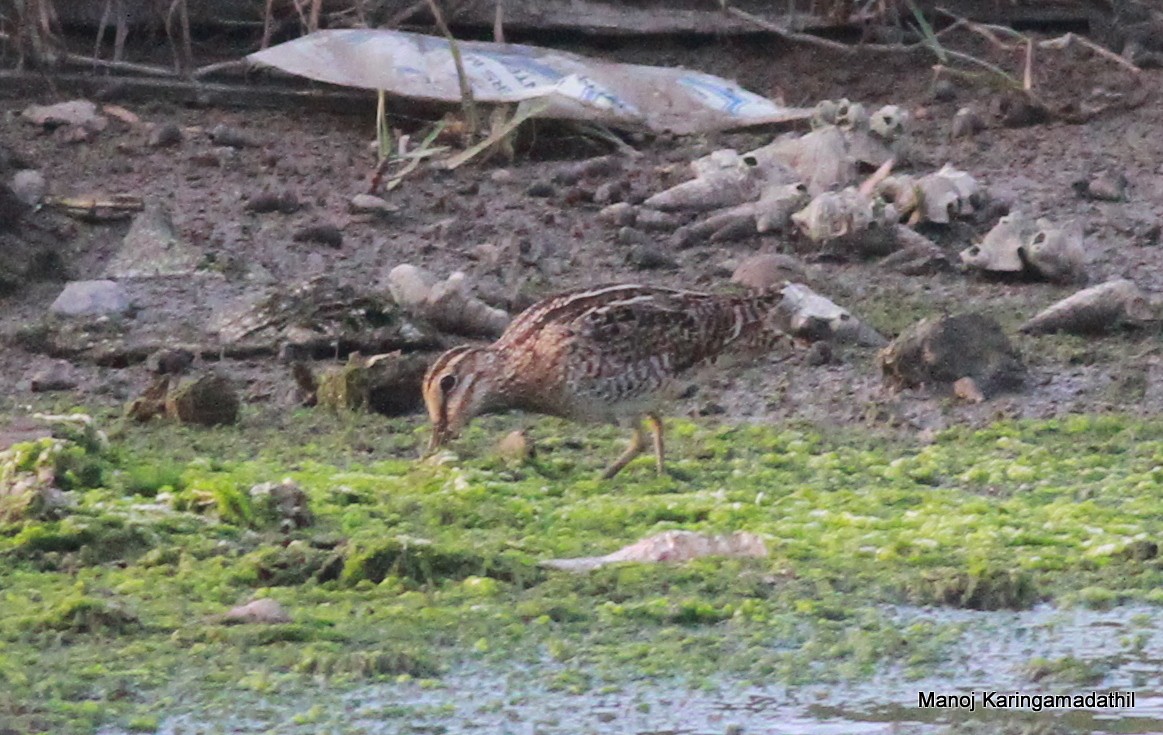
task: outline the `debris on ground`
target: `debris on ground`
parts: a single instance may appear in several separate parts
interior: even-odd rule
[[[887,177],[874,188],[876,193],[893,204],[900,219],[914,225],[924,222],[947,224],[958,218],[972,214],[982,201],[981,187],[973,176],[946,163],[942,168],[935,172],[919,177],[901,174]]]
[[[1087,277],[1086,261],[1081,224],[1076,221],[1068,227],[1061,227],[1043,218],[1033,221],[1020,211],[1014,211],[1000,219],[981,242],[962,251],[959,257],[967,267],[984,272],[1022,274],[1030,278],[1062,284],[1084,283]]]
[[[291,622],[291,618],[279,602],[269,598],[261,598],[233,608],[214,618],[215,622],[228,625],[237,624],[286,624]]]
[[[1026,369],[1017,350],[1013,347],[999,323],[990,316],[972,313],[925,318],[908,328],[878,354],[884,382],[893,389],[925,387],[933,389],[950,390],[961,378],[971,378],[979,391],[986,396],[1019,388],[1025,380]]]
[[[1134,282],[1127,279],[1118,279],[1084,289],[1048,307],[1020,326],[1020,331],[1031,334],[1043,334],[1057,332],[1067,332],[1077,334],[1090,334],[1109,333],[1128,326],[1141,326],[1158,321],[1160,316],[1147,295]]]
[[[475,103],[516,104],[538,117],[576,120],[683,134],[808,119],[810,111],[785,107],[719,77],[689,70],[608,62],[565,52],[532,46],[460,40],[456,43],[464,80]],[[446,38],[399,31],[367,28],[321,30],[249,55],[247,61],[331,84],[384,91],[396,96],[450,103],[462,102],[462,76]]]
[[[827,340],[839,343],[854,343],[862,346],[879,347],[888,342],[879,333],[847,311],[805,285],[798,283],[788,283],[782,288],[783,299],[777,308],[785,333],[811,341]]]
[[[609,564],[626,562],[647,563],[680,563],[711,556],[745,558],[766,558],[768,551],[761,537],[748,532],[736,532],[729,535],[716,536],[688,531],[668,531],[641,540],[605,556],[547,560],[541,562],[541,566],[566,571],[583,572],[593,570]]]
[[[388,294],[343,284],[328,276],[318,276],[292,287],[275,287],[256,303],[223,313],[212,327],[217,333],[220,343],[229,349],[281,354],[285,359],[329,359],[358,350],[367,354],[437,347],[437,335],[429,325],[408,315]]]
[[[444,331],[465,336],[498,337],[508,325],[511,316],[505,311],[492,307],[470,294],[467,276],[461,272],[455,272],[441,282],[433,274],[410,264],[402,264],[392,268],[387,277],[387,287],[400,306]]]

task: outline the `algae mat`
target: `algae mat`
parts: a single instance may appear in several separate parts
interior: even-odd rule
[[[623,436],[609,428],[574,436],[575,427],[544,421],[534,432],[539,454],[524,464],[510,465],[487,449],[508,419],[481,420],[457,447],[462,455],[423,465],[412,459],[425,431],[415,422],[303,412],[276,419],[248,414],[241,427],[196,432],[171,426],[111,429],[108,445],[86,436],[15,446],[5,458],[7,477],[51,474],[76,500],[75,506],[9,520],[0,531],[0,724],[15,732],[234,732],[545,731],[644,731],[699,711],[707,728],[805,720],[816,733],[830,721],[918,721],[907,697],[920,686],[1029,686],[1051,691],[1140,686],[1144,709],[1115,717],[1147,716],[1133,733],[1159,729],[1149,691],[1160,689],[1158,628],[1163,423],[1109,415],[951,430],[928,442],[802,427],[673,423],[674,477],[658,478],[645,458],[612,483],[594,479],[605,456],[617,453]],[[669,529],[760,534],[771,552],[762,560],[705,559],[679,566],[621,564],[580,575],[542,570],[542,559],[603,554],[645,536]],[[281,602],[289,622],[225,626],[222,612],[261,596]],[[301,489],[308,515],[283,515],[250,489],[288,477]],[[857,711],[817,693],[872,692]],[[1024,627],[1032,632],[997,654],[1001,632]],[[489,725],[512,706],[511,726]],[[541,717],[555,709],[593,718]],[[919,719],[955,723],[956,712]],[[1093,724],[1066,720],[1059,725],[1093,730]]]

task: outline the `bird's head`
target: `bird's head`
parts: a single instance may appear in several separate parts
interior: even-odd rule
[[[494,388],[496,356],[489,348],[461,346],[447,351],[436,360],[425,375],[422,388],[433,431],[427,451],[428,455],[450,440],[456,438],[464,427],[474,416],[485,411],[494,396]]]

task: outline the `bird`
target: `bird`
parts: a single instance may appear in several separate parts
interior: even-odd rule
[[[610,480],[647,447],[643,424],[651,431],[657,472],[664,475],[664,430],[659,408],[680,375],[729,353],[754,354],[770,350],[784,335],[774,315],[783,295],[777,290],[728,295],[634,284],[610,284],[571,290],[538,301],[517,316],[494,343],[484,346],[461,345],[444,352],[428,369],[421,388],[433,429],[426,455],[430,455],[456,437],[475,415],[516,409],[590,423],[632,421],[633,431],[628,447],[600,476]]]

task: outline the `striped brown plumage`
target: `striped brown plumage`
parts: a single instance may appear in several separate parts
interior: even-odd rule
[[[629,284],[577,289],[538,302],[519,315],[494,344],[482,347],[457,346],[444,354],[429,368],[422,388],[433,426],[430,452],[456,436],[474,415],[513,408],[588,422],[635,419],[633,439],[627,451],[604,472],[611,478],[644,448],[643,417],[652,430],[658,470],[663,471],[663,430],[656,408],[675,378],[689,369],[713,361],[724,353],[753,353],[767,350],[782,336],[770,315],[780,299],[779,293],[721,295]]]

